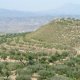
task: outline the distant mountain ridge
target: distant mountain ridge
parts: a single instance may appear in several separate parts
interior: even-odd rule
[[[4,9],[0,9],[0,17],[22,17],[35,16],[56,16],[54,17],[63,16],[79,16],[80,14],[80,8],[79,10],[80,6],[79,4],[73,4],[69,3],[64,5],[63,5],[58,8],[50,10],[44,11],[35,12],[23,11],[12,10]]]
[[[0,17],[26,17],[30,16],[34,16],[37,15],[31,12],[20,11],[12,10],[4,9],[0,9]]]
[[[76,4],[69,4],[71,3],[64,5],[57,10],[55,11],[58,12],[59,14],[70,15],[80,15],[80,5]]]
[[[73,4],[69,3],[65,5],[63,5],[60,7],[56,9],[45,12],[51,15],[60,16],[58,15],[63,16],[80,16],[80,5],[78,4]]]

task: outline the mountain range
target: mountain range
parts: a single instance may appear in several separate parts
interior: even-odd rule
[[[62,16],[66,15],[64,16],[68,15],[72,15],[70,16],[76,15],[80,15],[80,8],[79,10],[80,6],[79,4],[73,4],[69,3],[65,5],[63,5],[60,7],[56,9],[48,10],[46,11],[36,12],[22,11],[12,10],[4,9],[0,9],[0,17],[7,17],[5,16],[10,17],[22,17],[35,16],[60,16],[64,15]]]

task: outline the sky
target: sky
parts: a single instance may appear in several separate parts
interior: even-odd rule
[[[3,9],[17,10],[24,11],[29,11],[33,12],[40,11],[45,11],[49,10],[56,9],[64,5],[69,3],[70,5],[70,3],[73,4],[80,4],[80,0],[0,0],[0,8]]]

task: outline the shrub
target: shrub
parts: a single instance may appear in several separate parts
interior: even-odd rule
[[[54,76],[54,71],[42,70],[41,70],[37,73],[40,75],[40,79],[43,80],[41,79],[46,79],[51,77]]]
[[[75,79],[71,79],[65,76],[61,75],[56,75],[49,80],[73,80]]]
[[[29,75],[18,75],[16,79],[17,80],[31,80],[31,76]]]

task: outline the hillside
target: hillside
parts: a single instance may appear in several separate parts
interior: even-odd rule
[[[80,20],[70,19],[65,19],[67,18],[63,19],[57,19],[53,21],[48,24],[41,27],[41,28],[34,32],[29,35],[29,38],[32,39],[47,43],[48,45],[48,43],[51,44],[49,43],[56,45],[63,45],[67,47],[80,47]]]
[[[39,29],[33,32],[25,33],[5,34],[1,34],[0,37],[0,80],[80,80],[80,20],[74,19],[69,19],[63,18],[65,19],[56,19],[48,24],[47,24],[43,26]]]

